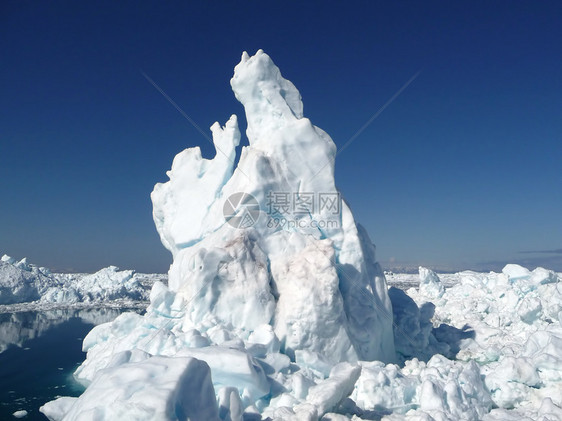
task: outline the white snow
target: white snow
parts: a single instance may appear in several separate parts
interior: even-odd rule
[[[388,286],[366,231],[357,224],[344,201],[337,212],[326,206],[309,206],[304,213],[288,206],[267,207],[272,193],[287,192],[300,199],[310,195],[337,195],[334,179],[335,146],[329,136],[303,116],[302,100],[295,86],[284,78],[268,56],[260,50],[252,58],[244,53],[231,81],[236,98],[245,106],[249,146],[242,148],[237,166],[234,161],[241,136],[235,115],[222,127],[216,123],[211,129],[217,153],[213,159],[203,159],[199,148],[186,149],[174,158],[168,182],[156,185],[152,194],[154,220],[163,244],[173,255],[168,284],[154,283],[145,315],[125,312],[111,322],[96,326],[82,342],[87,358],[74,374],[87,388],[80,398],[60,398],[41,407],[50,420],[139,420],[143,419],[298,420],[459,420],[562,419],[562,282],[557,273],[540,268],[531,271],[516,265],[507,265],[502,273],[483,274],[469,271],[446,275],[444,280],[431,270],[421,267],[414,287],[405,292]],[[115,271],[110,270],[87,288],[102,296],[129,280],[126,274],[115,279]],[[241,197],[245,201],[235,214],[229,206]]]

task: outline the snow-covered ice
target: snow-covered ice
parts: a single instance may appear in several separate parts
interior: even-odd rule
[[[562,419],[562,284],[559,274],[539,268],[532,271],[510,264],[500,273],[463,272],[447,276],[447,283],[429,269],[420,268],[416,287],[405,291],[388,286],[367,233],[355,220],[345,201],[336,200],[337,212],[330,206],[313,206],[316,196],[339,198],[334,179],[335,145],[329,136],[304,117],[301,96],[293,84],[284,78],[268,56],[260,50],[252,57],[244,53],[230,83],[236,97],[245,107],[249,145],[242,148],[237,165],[235,159],[241,136],[235,115],[222,127],[216,122],[211,129],[217,154],[213,159],[204,159],[199,148],[186,149],[175,157],[166,183],[156,185],[152,194],[154,220],[162,242],[173,255],[168,284],[154,283],[145,315],[125,312],[111,322],[96,326],[82,342],[88,357],[74,374],[87,388],[80,398],[61,397],[41,409],[51,420],[112,419],[207,420],[348,420],[352,419],[419,420],[457,420]],[[277,203],[270,207],[273,195],[284,193],[307,206],[296,208]]]
[[[539,267],[532,271],[517,265],[509,264],[499,273],[493,272],[486,274],[467,271],[456,274],[457,282],[436,296],[437,286],[428,290],[421,282],[419,289],[408,289],[408,295],[421,307],[431,302],[434,307],[432,337],[438,345],[447,344],[449,349],[441,349],[442,353],[461,362],[468,363],[477,362],[487,390],[496,408],[482,419],[548,419],[547,413],[560,413],[559,408],[562,404],[562,329],[559,322],[562,317],[562,279],[554,272]],[[426,279],[427,270],[420,267],[420,278]],[[433,278],[435,284],[440,283],[436,274]]]
[[[328,206],[310,205],[301,211],[277,204],[274,210],[268,208],[272,195],[288,194],[292,197],[339,198],[334,179],[335,145],[329,136],[303,116],[303,106],[299,92],[292,83],[283,78],[279,70],[265,53],[260,51],[251,58],[245,53],[235,69],[231,84],[235,96],[245,107],[249,146],[242,148],[239,164],[234,168],[235,149],[240,140],[237,118],[233,115],[222,129],[217,122],[211,128],[217,153],[213,159],[203,159],[199,148],[186,149],[175,157],[166,183],[156,185],[152,194],[154,220],[163,243],[173,254],[174,260],[169,273],[169,288],[189,300],[189,320],[196,329],[209,323],[228,325],[249,332],[261,324],[272,324],[278,337],[291,354],[301,348],[337,362],[351,358],[392,360],[394,352],[392,340],[391,310],[383,274],[375,259],[371,243],[364,230],[357,226],[345,202],[336,202],[337,212]],[[235,228],[224,219],[225,201],[241,192],[254,198],[260,206],[260,215],[255,224],[244,230]],[[300,309],[290,291],[298,293],[308,284],[312,288],[304,294],[315,306],[306,306],[316,315],[294,320]],[[331,329],[317,329],[312,321],[333,318],[330,322]],[[312,278],[325,284],[317,288],[312,281],[302,285],[296,278]],[[270,224],[273,215],[293,224],[285,226]],[[326,293],[336,288],[333,297]]]
[[[63,410],[65,419],[90,419],[94,420],[105,419],[110,420],[133,419],[138,421],[180,419],[218,421],[218,410],[209,367],[205,362],[193,358],[167,357],[156,356],[133,362],[123,363],[114,368],[102,370],[80,398],[63,397],[42,406],[40,410],[52,420],[61,416]]]
[[[139,301],[148,301],[148,292],[147,283],[151,284],[161,277],[135,273],[133,270],[120,270],[114,266],[107,267],[93,274],[64,274],[52,273],[49,269],[30,264],[25,258],[19,261],[4,254],[0,261],[0,306],[1,312],[36,309],[50,309],[63,306],[72,306],[77,305],[85,307],[89,304],[105,303],[118,300],[121,306],[126,305],[123,301],[128,301],[129,305]]]
[[[0,304],[11,304],[39,300],[48,289],[59,284],[53,277],[48,269],[28,264],[26,257],[19,261],[4,254],[0,260]]]

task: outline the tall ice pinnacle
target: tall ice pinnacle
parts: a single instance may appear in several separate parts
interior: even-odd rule
[[[154,220],[163,243],[173,254],[174,260],[169,273],[169,286],[188,301],[189,323],[199,328],[210,323],[225,323],[249,333],[263,324],[272,326],[286,352],[295,358],[321,358],[333,363],[343,360],[392,360],[394,356],[391,307],[384,277],[374,255],[374,249],[365,231],[356,225],[352,213],[336,190],[334,178],[335,145],[329,135],[305,118],[300,93],[290,81],[286,80],[267,54],[260,49],[253,57],[244,52],[230,83],[235,95],[245,108],[249,146],[242,148],[238,164],[234,167],[235,149],[241,140],[236,116],[232,116],[223,128],[215,123],[211,128],[216,151],[214,159],[203,159],[199,148],[187,149],[177,155],[168,174],[170,181],[156,185],[152,194]],[[243,216],[252,223],[237,228],[225,216],[225,202],[247,213],[250,198],[255,205],[255,217]]]

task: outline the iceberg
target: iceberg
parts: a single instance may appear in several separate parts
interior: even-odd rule
[[[160,282],[154,283],[145,317],[126,312],[112,322],[96,326],[83,341],[87,357],[74,376],[89,387],[79,400],[49,403],[43,411],[52,419],[76,419],[78,414],[96,404],[99,378],[135,363],[135,370],[144,370],[135,358],[194,358],[209,365],[217,399],[234,405],[233,413],[261,413],[266,408],[315,417],[334,409],[351,392],[360,372],[359,360],[395,361],[391,304],[384,275],[375,257],[375,250],[364,229],[356,223],[349,208],[334,185],[335,145],[329,135],[304,117],[300,93],[291,82],[285,79],[267,54],[260,50],[252,57],[244,53],[230,84],[246,112],[248,145],[242,148],[236,165],[236,150],[242,138],[235,115],[222,127],[216,122],[211,128],[216,154],[212,159],[203,158],[198,147],[184,150],[174,158],[167,182],[156,185],[151,195],[155,224],[164,246],[173,254],[167,286]],[[269,401],[280,396],[295,367],[304,369],[311,390],[291,399],[297,408],[280,409],[282,401],[272,406]],[[322,380],[327,390],[313,385]],[[99,419],[111,419],[106,413]]]
[[[283,77],[269,56],[260,50],[252,57],[244,53],[230,84],[246,112],[248,145],[241,148],[237,162],[241,136],[236,115],[221,126],[216,122],[211,129],[216,156],[203,159],[199,147],[184,150],[174,158],[167,182],[156,185],[151,195],[154,221],[163,244],[173,255],[167,283],[155,281],[145,315],[128,312],[91,330],[82,343],[86,358],[73,375],[87,388],[79,398],[63,397],[44,405],[41,410],[52,421],[95,420],[312,420],[457,420],[562,419],[562,283],[559,275],[542,267],[532,270],[508,264],[501,273],[462,272],[441,277],[431,270],[420,266],[418,278],[388,274],[403,284],[418,286],[404,291],[388,285],[366,230],[356,223],[351,211],[334,184],[335,145],[330,137],[304,117],[301,96],[294,85]],[[103,297],[131,279],[110,269],[87,283],[88,289]]]
[[[383,273],[376,262],[372,245],[365,231],[356,225],[350,210],[335,187],[334,174],[335,145],[329,136],[304,117],[300,94],[293,84],[284,78],[267,54],[260,50],[251,58],[245,52],[234,72],[231,85],[235,95],[245,108],[249,146],[242,148],[239,162],[234,169],[235,149],[241,140],[236,116],[232,116],[223,128],[217,122],[211,127],[216,153],[214,159],[203,159],[199,148],[186,149],[175,157],[166,183],[156,185],[152,194],[154,221],[163,243],[172,253],[174,260],[169,272],[169,289],[189,300],[190,321],[197,328],[210,320],[250,332],[258,325],[271,324],[289,355],[300,349],[316,352],[335,363],[353,358],[393,361],[392,312]],[[298,317],[303,309],[294,299],[306,295],[310,317]],[[225,208],[237,201],[240,216],[225,213]],[[242,230],[232,222],[243,222],[244,217],[253,222]],[[331,328],[318,330],[315,320]]]
[[[46,291],[50,288],[59,284],[53,277],[48,269],[35,266],[28,263],[26,257],[19,261],[4,254],[0,260],[0,304],[6,305],[39,300]]]

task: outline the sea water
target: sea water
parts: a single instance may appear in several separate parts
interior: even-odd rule
[[[63,309],[47,311],[34,311],[0,314],[0,420],[15,420],[12,414],[19,410],[26,410],[28,414],[24,420],[47,420],[45,416],[39,412],[39,407],[59,396],[79,396],[84,388],[75,381],[72,374],[86,356],[82,351],[82,340],[94,325],[110,321],[121,313],[131,309],[98,308],[77,310],[71,309]]]

